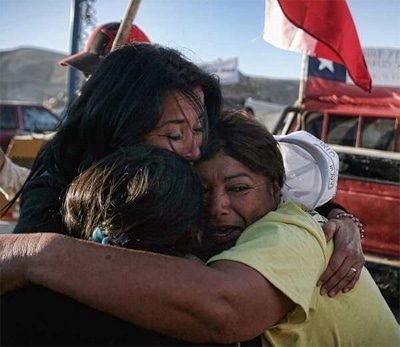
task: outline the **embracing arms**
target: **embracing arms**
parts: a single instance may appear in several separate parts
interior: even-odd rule
[[[238,263],[221,261],[215,263],[213,267],[207,267],[197,262],[185,259],[100,245],[51,233],[28,235],[4,235],[0,237],[1,259],[1,288],[3,292],[22,285],[27,281],[44,286],[67,295],[91,306],[131,322],[171,336],[197,342],[229,343],[246,340],[258,335],[281,319],[295,305],[255,270]]]
[[[213,263],[213,267],[208,267],[190,260],[100,245],[55,234],[0,235],[1,276],[0,280],[2,292],[30,283],[38,284],[67,295],[88,305],[128,321],[171,336],[196,342],[227,343],[246,340],[258,335],[278,321],[294,307],[293,303],[256,271],[238,263],[222,261]],[[340,232],[351,220],[341,219],[331,221],[332,226],[338,227]]]

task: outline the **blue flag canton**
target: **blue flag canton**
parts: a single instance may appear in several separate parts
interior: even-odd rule
[[[314,57],[308,56],[308,76],[312,76],[326,79],[335,81],[346,82],[347,71],[344,65],[335,63],[331,61],[325,59]]]

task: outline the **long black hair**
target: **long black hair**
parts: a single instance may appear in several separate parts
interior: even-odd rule
[[[105,156],[120,147],[134,145],[143,142],[143,136],[153,130],[160,119],[164,98],[167,91],[176,90],[185,96],[199,110],[199,116],[203,111],[206,115],[205,121],[212,132],[221,109],[221,93],[218,81],[182,56],[178,51],[160,46],[144,43],[135,43],[123,47],[109,54],[83,87],[80,94],[71,104],[66,113],[66,118],[53,138],[40,151],[33,165],[31,174],[28,179],[46,173],[52,176],[62,187],[66,187],[78,174],[87,168],[96,160]],[[205,98],[205,110],[192,90],[197,87],[201,87]]]

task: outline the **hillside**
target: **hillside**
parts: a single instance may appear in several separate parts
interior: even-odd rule
[[[292,105],[296,100],[298,96],[299,81],[289,80],[270,79],[259,77],[251,77],[240,74],[240,81],[238,84],[222,86],[223,93],[225,97],[234,98],[240,98],[245,99],[249,97],[256,99],[284,105]]]
[[[66,92],[67,88],[67,77],[68,69],[59,66],[57,62],[66,55],[50,51],[34,48],[21,48],[16,50],[4,51],[0,51],[0,99],[5,100],[19,100],[43,102],[47,102],[52,98],[57,98],[62,99]],[[240,101],[248,97],[281,104],[293,104],[297,97],[298,91],[298,81],[288,80],[280,80],[257,77],[251,77],[240,74],[240,83],[233,85],[223,86],[223,93],[225,97],[231,98]]]

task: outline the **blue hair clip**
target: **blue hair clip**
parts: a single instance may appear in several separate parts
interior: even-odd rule
[[[110,238],[109,236],[106,236],[100,227],[96,227],[93,232],[91,237],[89,237],[89,240],[94,242],[99,243],[106,245],[109,244]],[[117,245],[122,247],[126,243],[130,240],[127,234],[123,233],[120,236],[115,239]]]
[[[109,237],[105,235],[100,227],[96,227],[93,232],[91,237],[89,237],[89,240],[98,243],[105,244],[109,244]]]

